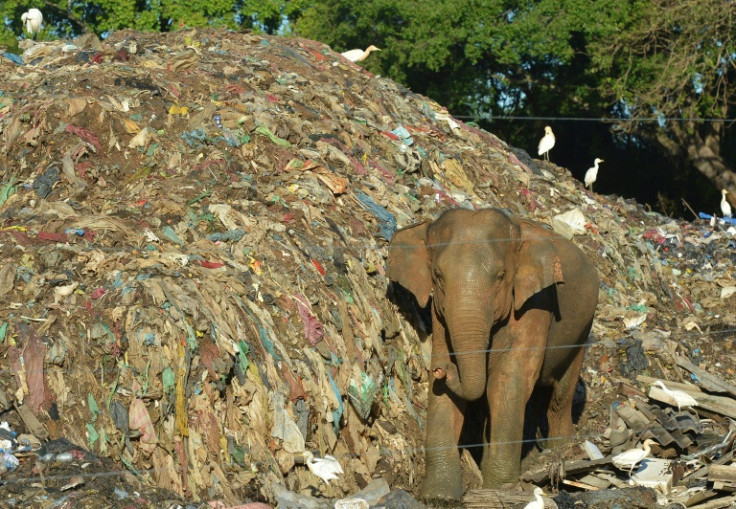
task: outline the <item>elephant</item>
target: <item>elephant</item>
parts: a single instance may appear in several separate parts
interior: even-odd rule
[[[431,298],[432,343],[425,439],[425,473],[420,492],[421,498],[458,500],[463,494],[461,462],[458,446],[466,415],[483,403],[484,394],[489,404],[483,414],[484,443],[480,464],[484,488],[497,488],[506,483],[519,481],[525,409],[535,387],[543,387],[551,447],[562,445],[562,437],[573,437],[572,403],[597,305],[599,285],[598,273],[592,262],[575,244],[538,223],[513,216],[503,209],[469,209],[448,209],[432,222],[425,221],[397,230],[389,245],[386,274],[390,281],[411,292],[423,309]]]

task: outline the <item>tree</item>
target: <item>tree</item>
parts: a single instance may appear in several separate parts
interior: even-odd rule
[[[609,38],[596,40],[591,48],[596,72],[608,76],[601,84],[601,91],[617,108],[623,121],[618,125],[623,131],[639,135],[661,147],[671,161],[691,164],[718,186],[736,192],[736,174],[724,156],[727,142],[733,143],[733,135],[727,139],[727,118],[734,116],[736,65],[736,4],[719,0],[652,0],[628,2],[637,6],[636,16],[631,16],[618,31],[608,34]],[[661,122],[644,122],[637,119],[659,117]],[[703,121],[707,118],[724,121]]]

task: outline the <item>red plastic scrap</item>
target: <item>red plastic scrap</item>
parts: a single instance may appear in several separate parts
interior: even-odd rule
[[[272,94],[266,94],[266,97],[268,101],[274,103],[278,103],[279,101],[278,97]]]
[[[652,229],[644,232],[641,236],[646,240],[651,240],[661,245],[665,242],[666,238],[660,233],[658,229]]]
[[[102,297],[106,292],[106,291],[103,287],[99,287],[93,291],[91,295],[92,299],[96,300]]]
[[[536,209],[540,207],[539,203],[534,199],[532,193],[528,189],[524,188],[522,188],[520,192],[524,197],[528,199],[529,203],[529,210],[533,213]]]
[[[382,134],[388,137],[393,140],[398,141],[399,139],[399,137],[395,134],[391,132],[383,131],[378,131]]]
[[[98,137],[92,132],[87,129],[72,124],[68,124],[65,130],[70,133],[75,134],[83,140],[93,145],[98,152],[102,152],[102,146],[100,141]]]
[[[308,306],[306,299],[302,295],[298,295],[292,298],[295,302],[304,327],[305,340],[306,338],[313,347],[323,338],[324,334],[323,326],[319,321],[312,313]]]
[[[87,177],[87,169],[88,169],[92,166],[92,162],[90,161],[83,161],[76,164],[76,169],[78,173],[82,178],[86,179]]]
[[[371,167],[372,167],[380,171],[385,178],[386,183],[393,184],[394,180],[394,175],[377,162],[372,160],[369,163]]]
[[[59,243],[67,243],[68,239],[67,235],[63,233],[54,233],[41,231],[37,234],[36,239],[41,241]]]
[[[246,89],[240,85],[232,83],[228,84],[225,88],[228,93],[235,95],[240,95],[245,93]]]
[[[199,260],[200,265],[205,268],[212,269],[216,269],[224,266],[224,263],[220,262],[212,262],[204,260]]]
[[[181,98],[180,97],[181,93],[176,87],[174,84],[170,84],[165,88],[177,99]]]
[[[24,233],[16,230],[11,230],[6,232],[11,234],[19,245],[23,246],[27,246],[38,242]]]
[[[314,260],[311,260],[313,264],[321,275],[324,276],[326,276],[327,272],[326,271],[321,265],[318,261],[313,259]]]

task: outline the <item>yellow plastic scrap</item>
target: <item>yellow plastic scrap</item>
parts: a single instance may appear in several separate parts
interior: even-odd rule
[[[188,107],[186,107],[180,106],[176,104],[172,104],[168,112],[171,115],[187,115],[188,113]]]
[[[249,265],[251,269],[255,274],[259,276],[263,274],[263,272],[261,268],[261,263],[253,257],[249,256],[250,261]]]

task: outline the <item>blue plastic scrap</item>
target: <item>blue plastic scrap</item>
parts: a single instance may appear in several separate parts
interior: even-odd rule
[[[2,56],[14,63],[18,65],[24,65],[24,62],[21,56],[12,53],[6,52],[2,52]]]
[[[736,225],[736,218],[732,216],[730,217],[717,217],[716,215],[716,219],[732,225]],[[701,219],[705,219],[709,220],[713,218],[714,216],[702,212],[698,212],[700,213],[698,214]]]
[[[404,145],[411,146],[414,141],[410,134],[408,130],[402,126],[400,126],[392,131],[390,131],[394,134],[399,138]]]
[[[380,224],[379,230],[380,234],[385,240],[390,241],[397,229],[397,225],[395,217],[385,208],[377,203],[369,196],[365,193],[359,190],[355,191],[355,195],[363,207],[374,215],[379,220]]]
[[[333,378],[329,372],[327,372],[327,375],[334,393],[335,393],[336,399],[338,403],[338,408],[333,411],[333,427],[335,432],[339,432],[339,425],[341,417],[344,411],[344,406],[342,401],[342,397],[336,384]]]

